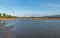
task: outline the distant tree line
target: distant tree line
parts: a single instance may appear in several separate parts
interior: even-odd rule
[[[8,14],[2,13],[0,13],[0,17],[11,18],[17,18],[17,16],[13,16]]]

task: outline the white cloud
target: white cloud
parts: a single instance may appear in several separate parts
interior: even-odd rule
[[[56,7],[60,7],[60,4],[57,4],[49,3],[46,5]]]
[[[45,3],[39,6],[42,7],[50,7],[48,6],[55,7],[60,7],[60,4],[52,3]]]

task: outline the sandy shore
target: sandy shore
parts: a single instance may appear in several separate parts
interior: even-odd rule
[[[23,17],[19,17],[25,20],[60,20],[60,18],[31,18]],[[0,18],[0,20],[16,20],[18,18]]]
[[[0,20],[16,20],[18,18],[0,18]]]
[[[29,20],[60,20],[60,18],[24,18],[22,19]]]

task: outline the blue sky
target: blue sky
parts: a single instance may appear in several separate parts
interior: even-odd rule
[[[0,0],[0,13],[4,13],[13,15],[18,16],[29,16],[33,15],[31,16],[36,15],[44,16],[47,15],[57,15],[55,14],[60,15],[60,0]]]

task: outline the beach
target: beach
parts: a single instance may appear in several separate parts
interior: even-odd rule
[[[23,19],[26,20],[60,20],[60,18],[36,18],[24,17],[18,17]],[[19,18],[17,18],[0,18],[0,20],[15,20]]]
[[[18,18],[0,18],[0,20],[16,20]]]
[[[47,18],[35,17],[36,18],[30,17],[19,17],[25,20],[60,20],[60,18]]]

